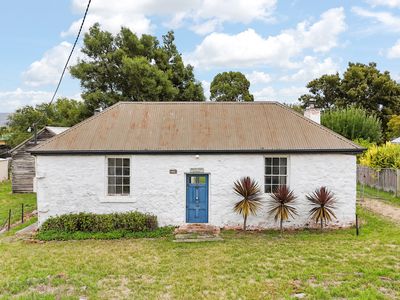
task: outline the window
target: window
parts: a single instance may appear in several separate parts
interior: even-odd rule
[[[287,157],[265,157],[265,193],[272,193],[279,186],[287,184]]]
[[[107,175],[108,187],[108,195],[130,195],[130,158],[108,158],[108,171]]]

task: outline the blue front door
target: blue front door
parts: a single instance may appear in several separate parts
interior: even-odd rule
[[[186,209],[186,223],[208,223],[208,175],[200,174],[191,174],[187,176],[187,186]]]

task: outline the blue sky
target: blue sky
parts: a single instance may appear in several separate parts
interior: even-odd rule
[[[310,80],[326,73],[344,72],[349,61],[367,63],[371,61],[378,62],[378,69],[390,71],[394,79],[400,80],[400,0],[331,1],[297,0],[290,1],[262,0],[195,0],[191,1],[177,0],[164,1],[150,0],[122,0],[116,1],[92,0],[85,30],[96,21],[105,29],[116,33],[123,24],[139,34],[148,33],[159,37],[171,29],[175,31],[176,43],[186,62],[194,65],[196,78],[201,81],[207,95],[212,78],[219,72],[237,70],[245,73],[251,83],[251,91],[257,100],[274,100],[282,102],[296,102],[298,97],[306,91],[305,86]],[[86,5],[86,0],[15,0],[2,2],[0,22],[2,41],[0,60],[0,112],[11,112],[24,105],[49,101],[69,52]],[[79,81],[66,75],[58,94],[78,99],[81,91]],[[80,55],[78,47],[72,62]]]

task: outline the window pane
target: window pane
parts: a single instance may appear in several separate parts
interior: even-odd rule
[[[265,158],[265,165],[272,165],[272,158]]]
[[[281,167],[282,165],[285,166],[287,165],[287,158],[280,158],[280,163]]]
[[[286,176],[280,176],[279,180],[279,184],[282,185],[286,185]]]
[[[206,176],[198,176],[198,182],[201,184],[206,184]]]
[[[279,158],[273,158],[273,165],[278,165],[279,163]]]
[[[280,169],[280,174],[282,175],[286,175],[287,173],[287,167],[285,166],[281,166]]]
[[[266,166],[265,170],[265,174],[267,175],[272,174],[272,167],[270,166]]]
[[[108,170],[108,175],[115,175],[115,167],[109,167]]]
[[[272,179],[272,184],[276,185],[279,184],[279,177],[277,176],[273,176]]]
[[[130,192],[130,187],[128,186],[124,186],[123,189],[123,194],[128,195]]]
[[[265,176],[265,184],[271,184],[272,182],[272,177],[270,176]]]
[[[271,193],[271,185],[265,185],[265,192],[267,193]]]
[[[116,158],[116,166],[119,167],[117,166],[121,167],[122,165],[122,159],[120,158]]]
[[[116,186],[116,194],[122,194],[122,186]]]
[[[118,176],[117,178],[116,176],[116,184],[118,185],[122,185],[122,177]]]
[[[190,184],[196,184],[196,178],[197,180],[196,176],[190,176]]]
[[[126,158],[124,159],[123,160],[123,166],[125,167],[129,167],[130,165],[130,159]]]
[[[130,175],[130,169],[129,168],[125,168],[124,166],[123,171],[123,175],[128,176]]]
[[[125,185],[129,185],[130,181],[130,178],[128,177],[124,177],[123,180],[123,184]]]
[[[115,194],[115,186],[113,185],[109,185],[108,188],[108,194],[111,194],[109,195]]]
[[[278,187],[278,185],[272,185],[272,192],[276,192],[276,191]]]
[[[108,177],[108,184],[111,185],[115,185],[116,181],[115,177]]]
[[[274,166],[273,169],[273,173],[274,175],[278,175],[279,173],[279,167],[278,166]]]
[[[108,166],[115,166],[115,158],[109,158],[108,161]]]
[[[116,170],[116,175],[122,175],[122,168],[121,167],[117,167]]]

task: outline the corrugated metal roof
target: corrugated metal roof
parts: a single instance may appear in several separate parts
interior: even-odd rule
[[[400,137],[397,138],[392,140],[391,142],[396,144],[400,144]]]
[[[45,142],[34,149],[32,153],[57,153],[124,152],[246,152],[308,151],[313,152],[357,152],[363,149],[350,141],[326,128],[306,118],[283,105],[275,102],[257,102],[245,103],[231,102],[227,103],[215,102],[120,102],[115,105]]]

